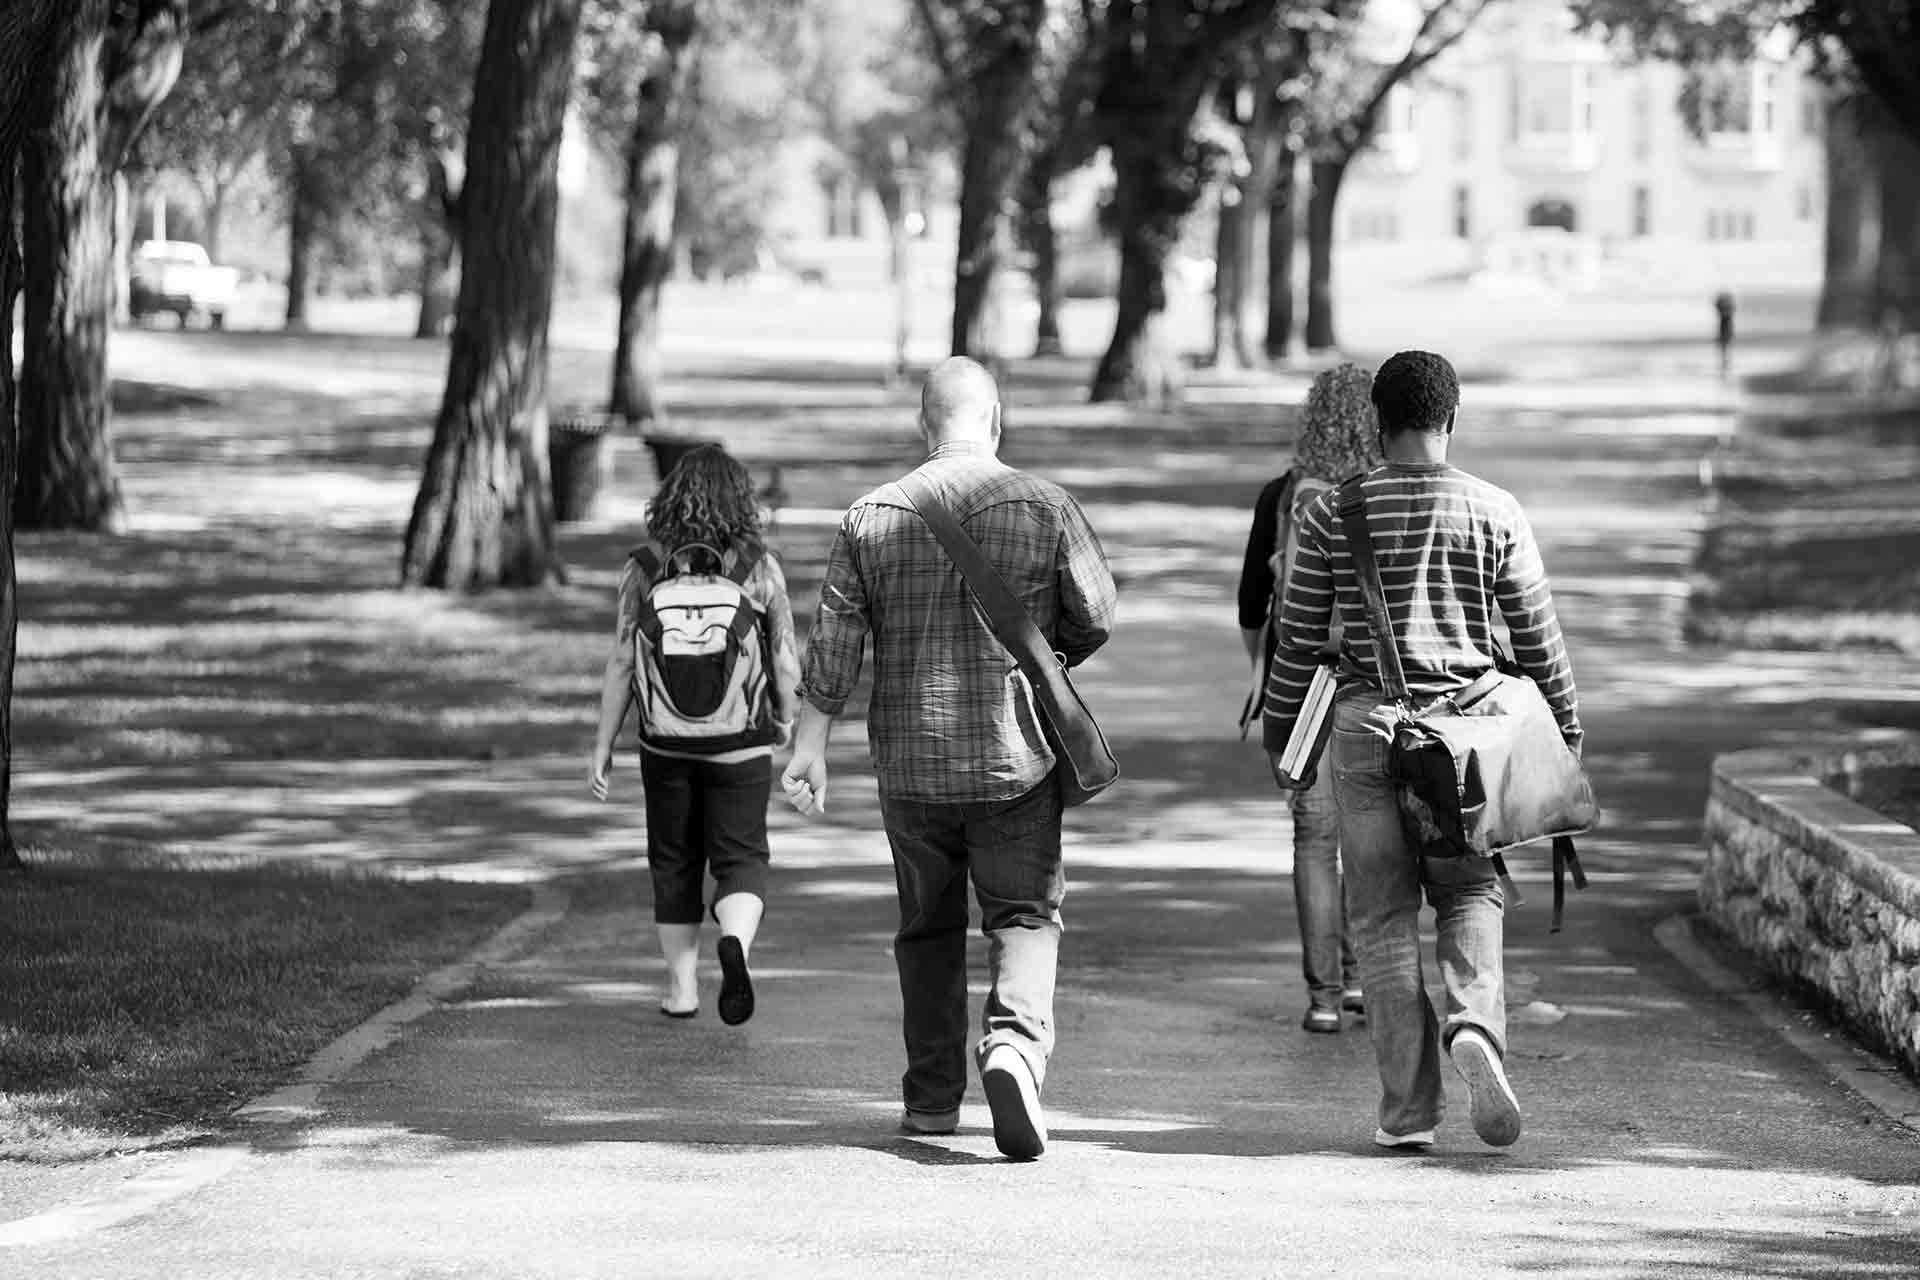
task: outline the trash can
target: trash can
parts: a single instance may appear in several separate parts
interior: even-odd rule
[[[549,462],[556,519],[563,524],[596,519],[604,490],[613,482],[615,438],[625,424],[624,415],[585,411],[560,414],[551,420],[549,428]]]

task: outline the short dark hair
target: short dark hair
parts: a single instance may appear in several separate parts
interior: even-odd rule
[[[1459,404],[1459,382],[1453,366],[1442,356],[1428,351],[1410,350],[1394,354],[1376,371],[1370,397],[1379,413],[1383,429],[1391,435],[1410,430],[1444,430]]]

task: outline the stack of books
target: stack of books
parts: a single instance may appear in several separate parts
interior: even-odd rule
[[[1276,763],[1278,769],[1290,779],[1300,782],[1312,772],[1332,727],[1332,714],[1336,691],[1333,664],[1321,663],[1315,670],[1289,738]]]

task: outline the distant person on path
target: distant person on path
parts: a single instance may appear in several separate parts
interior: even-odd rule
[[[1731,355],[1735,332],[1735,300],[1731,293],[1722,290],[1713,298],[1717,318],[1716,341],[1718,350],[1720,376],[1724,380],[1731,375]]]
[[[766,816],[772,788],[772,751],[789,740],[799,672],[794,624],[782,567],[762,541],[759,501],[746,468],[717,445],[692,450],[666,475],[647,512],[647,541],[629,556],[619,588],[613,646],[605,671],[590,779],[595,798],[606,800],[615,739],[631,707],[638,705],[649,868],[658,936],[668,971],[668,990],[659,1008],[669,1018],[693,1018],[699,1011],[697,972],[705,876],[710,873],[716,885],[712,910],[721,932],[717,950],[723,979],[716,1004],[722,1021],[733,1026],[751,1018],[756,1001],[748,961],[763,914],[769,851]]]
[[[1047,1140],[1039,1099],[1055,1037],[1053,1006],[1064,882],[1061,858],[1062,805],[1052,752],[1041,730],[1032,693],[984,618],[959,570],[897,485],[887,483],[859,500],[846,513],[830,555],[803,666],[801,716],[782,786],[800,813],[825,810],[830,728],[854,691],[870,635],[875,668],[867,728],[897,884],[901,920],[894,949],[901,987],[907,1066],[902,1082],[905,1132],[952,1134],[967,1085],[967,886],[971,878],[988,944],[989,987],[975,1056],[1000,1152],[1019,1160],[1040,1156]],[[1113,623],[1117,593],[1104,553],[1078,504],[1061,487],[998,462],[1002,417],[996,384],[980,364],[958,357],[936,366],[924,383],[919,425],[929,455],[917,470],[984,552],[1070,668],[1104,645]]]
[[[1407,846],[1385,762],[1400,710],[1385,693],[1351,548],[1330,494],[1308,511],[1284,609],[1265,713],[1265,746],[1274,753],[1284,746],[1336,611],[1344,624],[1339,693],[1328,755],[1337,793],[1350,916],[1383,1094],[1374,1141],[1385,1147],[1424,1147],[1434,1143],[1443,1108],[1441,1053],[1469,1084],[1474,1131],[1491,1146],[1510,1145],[1522,1130],[1519,1105],[1506,1075],[1502,888],[1488,859],[1418,860]],[[1438,354],[1410,350],[1393,356],[1377,371],[1372,388],[1386,462],[1362,481],[1365,512],[1409,689],[1421,705],[1464,688],[1493,667],[1496,613],[1507,622],[1519,666],[1537,683],[1575,751],[1582,740],[1574,682],[1543,565],[1527,519],[1512,495],[1447,463],[1459,396],[1456,371]],[[1437,916],[1437,958],[1446,993],[1445,1020],[1437,1019],[1424,985],[1418,924],[1423,889]]]
[[[1239,621],[1244,644],[1253,663],[1254,687],[1243,716],[1242,732],[1259,719],[1273,656],[1274,622],[1279,615],[1303,515],[1315,499],[1343,480],[1369,470],[1378,463],[1377,428],[1370,400],[1372,376],[1357,364],[1346,363],[1319,373],[1311,386],[1302,412],[1293,468],[1264,487],[1257,500],[1238,591]],[[1321,769],[1310,786],[1292,791],[1293,884],[1308,1003],[1301,1026],[1311,1033],[1339,1033],[1342,1011],[1363,1015],[1364,1004],[1346,921],[1339,851],[1339,826],[1331,770]],[[1322,648],[1323,661],[1332,661],[1339,652],[1341,627],[1336,616]]]

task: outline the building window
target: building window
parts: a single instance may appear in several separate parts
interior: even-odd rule
[[[1709,135],[1746,135],[1752,131],[1754,119],[1754,78],[1747,67],[1725,67],[1702,73],[1697,104],[1698,120],[1703,132]]]
[[[1458,185],[1454,192],[1454,233],[1456,238],[1464,240],[1471,237],[1471,189],[1465,185]]]
[[[1775,131],[1779,73],[1774,68],[1763,68],[1758,72],[1756,97],[1757,133],[1770,137]]]
[[[1643,162],[1649,159],[1652,151],[1652,135],[1653,119],[1650,96],[1647,86],[1642,82],[1636,86],[1632,101],[1633,154],[1635,159]]]
[[[839,175],[826,185],[827,207],[827,235],[831,238],[859,238],[863,231],[860,187],[850,176]]]
[[[1391,210],[1374,209],[1357,211],[1353,216],[1349,225],[1349,237],[1356,241],[1386,242],[1398,240],[1398,214]]]
[[[1646,185],[1633,188],[1632,211],[1632,235],[1637,238],[1647,238],[1651,233],[1651,213],[1650,190]]]
[[[1575,70],[1574,95],[1574,115],[1576,132],[1584,136],[1591,136],[1595,129],[1595,98],[1596,76],[1592,67],[1582,67]]]
[[[1805,137],[1819,137],[1822,131],[1822,118],[1821,103],[1817,93],[1810,84],[1801,98],[1801,131]]]

